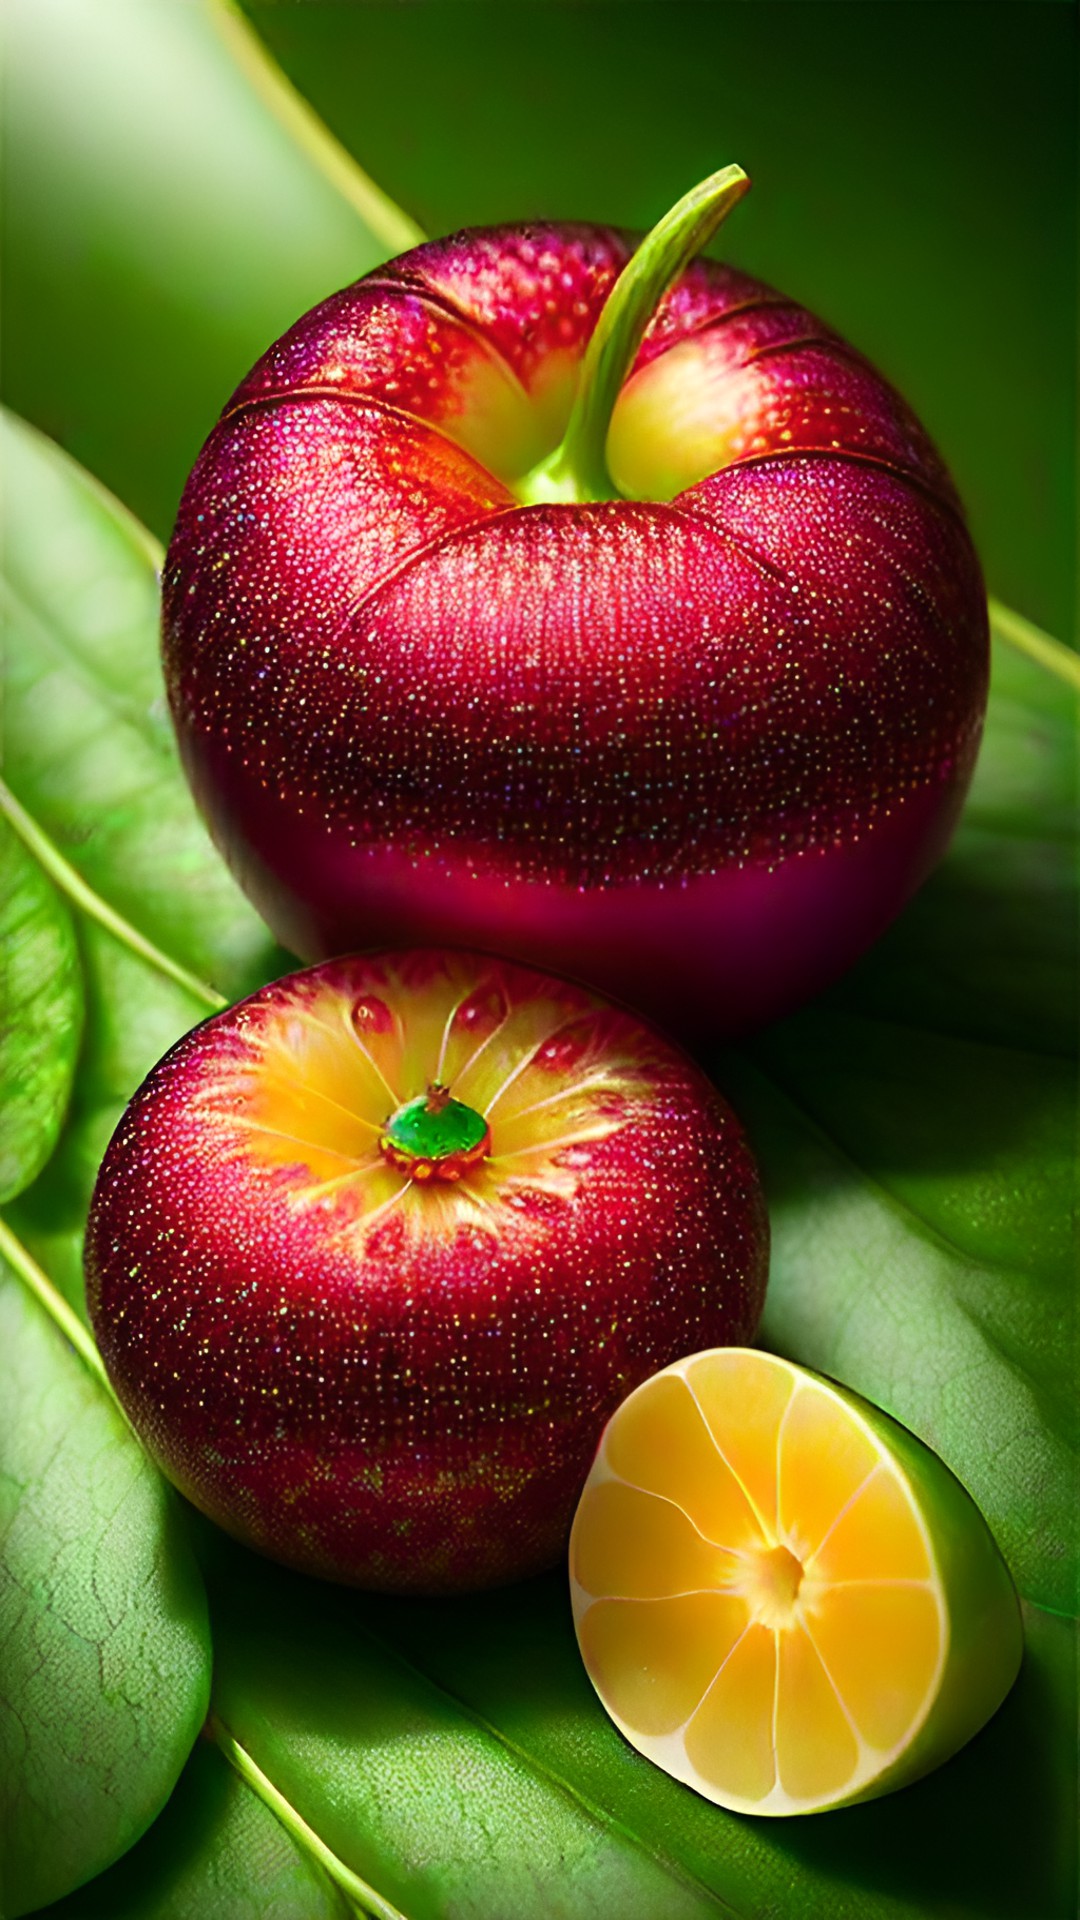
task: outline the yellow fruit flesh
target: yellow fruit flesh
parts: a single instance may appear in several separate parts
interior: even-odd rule
[[[778,440],[789,439],[777,414],[776,379],[767,360],[759,364],[747,359],[747,345],[722,326],[707,328],[661,353],[627,381],[615,406],[607,443],[607,456],[614,483],[626,498],[668,500],[737,459],[775,451]]]
[[[575,1521],[570,1563],[578,1634],[587,1669],[611,1716],[640,1750],[707,1796],[739,1811],[794,1813],[846,1799],[885,1771],[915,1737],[938,1691],[947,1642],[947,1618],[927,1530],[901,1469],[854,1411],[828,1388],[765,1354],[733,1350],[695,1357],[658,1376],[632,1395],[611,1422]]]
[[[232,1073],[206,1089],[204,1118],[228,1146],[282,1179],[281,1192],[294,1207],[322,1209],[331,1228],[362,1233],[396,1209],[416,1232],[441,1232],[458,1223],[480,1232],[494,1231],[495,1205],[526,1191],[573,1197],[589,1147],[625,1124],[650,1087],[651,1041],[627,1021],[577,994],[515,988],[496,963],[488,971],[450,954],[442,967],[432,963],[415,978],[391,957],[365,967],[371,990],[346,991],[336,980],[298,975],[290,1001],[275,1002],[251,1017]],[[421,1188],[389,1161],[380,1144],[389,1114],[437,1082],[489,1121],[491,1151],[456,1189]]]

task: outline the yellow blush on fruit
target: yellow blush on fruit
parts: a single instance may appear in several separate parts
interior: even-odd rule
[[[693,1355],[653,1376],[629,1395],[609,1421],[576,1513],[570,1544],[571,1593],[578,1641],[589,1677],[610,1716],[635,1749],[721,1807],[744,1813],[787,1815],[834,1808],[905,1785],[947,1759],[995,1713],[1017,1675],[1023,1646],[1019,1607],[1010,1576],[979,1509],[942,1461],[906,1429],[847,1389],[780,1358],[732,1347]]]

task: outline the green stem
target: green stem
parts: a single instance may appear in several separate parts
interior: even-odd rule
[[[221,1011],[228,1003],[225,998],[149,941],[93,891],[19,802],[4,782],[0,780],[0,810],[44,870],[62,892],[80,909],[146,962],[178,984],[213,1012]]]
[[[575,400],[563,442],[515,491],[526,504],[544,500],[581,501],[611,499],[615,493],[606,464],[606,445],[611,417],[624,380],[660,300],[711,237],[751,183],[741,168],[733,164],[709,177],[684,196],[647,235],[618,278],[607,299],[584,356]]]
[[[211,1710],[205,1729],[237,1773],[274,1814],[302,1849],[314,1859],[361,1913],[373,1920],[406,1920],[401,1912],[340,1860],[257,1765],[253,1758],[234,1738],[215,1713]]]
[[[991,596],[988,603],[992,628],[998,638],[1075,688],[1080,689],[1080,655],[1046,633]]]
[[[20,1277],[110,1396],[115,1399],[101,1356],[89,1332],[70,1306],[4,1221],[0,1218],[0,1253]]]

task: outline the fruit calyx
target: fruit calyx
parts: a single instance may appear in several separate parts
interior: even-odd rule
[[[458,1181],[489,1154],[491,1145],[490,1128],[482,1115],[464,1103],[453,1099],[447,1087],[435,1080],[425,1093],[406,1101],[394,1111],[384,1125],[379,1142],[382,1153],[390,1164],[416,1181]]]
[[[660,300],[709,240],[750,184],[747,174],[735,164],[712,175],[686,193],[646,236],[619,276],[601,312],[583,360],[575,400],[564,436],[558,448],[513,488],[521,503],[601,501],[619,497],[606,465],[606,444],[611,418],[622,385]]]

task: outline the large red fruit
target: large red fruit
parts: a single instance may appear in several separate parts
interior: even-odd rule
[[[822,986],[878,935],[943,850],[971,774],[987,692],[988,630],[981,575],[951,481],[919,422],[863,358],[794,301],[725,266],[695,263],[660,301],[600,435],[600,474],[542,483],[568,420],[586,349],[632,249],[627,236],[599,226],[536,225],[464,233],[414,250],[316,307],[267,353],[233,396],[198,461],[184,496],[165,571],[164,643],[168,688],[185,764],[214,836],[278,937],[306,958],[389,940],[475,944],[576,973],[682,1024],[730,1032],[769,1017]]]
[[[87,1291],[95,1333],[120,1400],[163,1469],[200,1509],[251,1545],[304,1570],[375,1588],[434,1592],[477,1587],[533,1572],[558,1558],[603,1425],[628,1390],[687,1351],[753,1337],[765,1288],[767,1227],[755,1168],[737,1122],[696,1066],[654,1030],[580,988],[493,958],[423,951],[341,959],[274,983],[186,1036],[155,1069],[129,1106],[102,1165],[87,1232]]]

